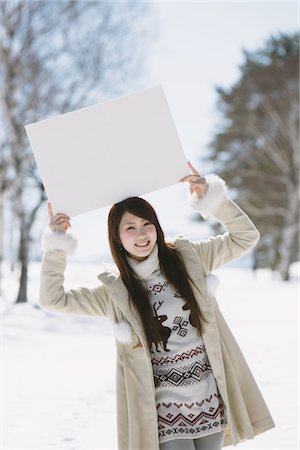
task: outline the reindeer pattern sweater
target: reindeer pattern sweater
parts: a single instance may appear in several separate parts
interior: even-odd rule
[[[160,269],[158,254],[158,247],[156,243],[150,255],[144,261],[138,261],[127,255],[127,260],[147,288],[153,311],[153,320],[157,320],[162,338],[162,343],[157,346],[153,343],[151,357],[155,386],[155,392],[158,420],[159,443],[178,438],[199,438],[225,429],[227,421],[225,407],[218,389],[206,351],[202,337],[198,336],[197,329],[192,322],[187,303],[164,277]]]

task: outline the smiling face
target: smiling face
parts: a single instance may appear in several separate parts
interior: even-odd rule
[[[139,260],[143,260],[147,258],[155,246],[157,239],[157,233],[155,225],[149,221],[126,211],[123,215],[119,227],[119,234],[122,245],[132,258]]]

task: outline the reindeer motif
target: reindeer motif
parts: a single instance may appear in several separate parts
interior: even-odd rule
[[[196,327],[196,324],[193,322],[191,312],[189,315],[189,320],[190,324],[194,327]],[[184,303],[186,304],[182,307],[182,311],[183,309],[184,311],[190,309],[189,305],[187,304],[189,303]]]
[[[157,302],[154,303],[153,307],[155,315],[155,316],[151,318],[151,320],[154,326],[156,325],[160,334],[162,338],[162,345],[164,350],[166,351],[170,351],[170,349],[167,349],[167,342],[169,337],[171,333],[171,328],[163,326],[162,323],[166,321],[168,317],[166,316],[168,315],[158,315],[157,312],[163,303],[163,301],[159,301],[157,307]],[[157,353],[161,351],[158,349],[158,345],[159,344],[155,343]]]
[[[189,320],[190,324],[194,327],[196,327],[196,324],[193,322],[191,312],[189,315]],[[186,310],[190,309],[188,302],[187,304],[186,302],[182,308],[182,310],[186,311]],[[174,297],[177,298],[182,298],[177,291],[174,293]]]

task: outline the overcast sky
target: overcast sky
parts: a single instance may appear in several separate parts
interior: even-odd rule
[[[193,163],[202,175],[213,172],[213,168],[206,168],[201,162],[201,158],[211,137],[218,118],[215,108],[215,94],[214,89],[216,85],[229,86],[239,78],[239,64],[243,62],[242,49],[255,50],[271,35],[280,31],[291,32],[297,30],[299,13],[297,2],[170,2],[152,2],[154,23],[157,28],[158,39],[153,44],[152,53],[147,60],[148,78],[144,80],[143,88],[148,88],[158,84],[162,84],[187,158]],[[192,239],[206,238],[210,233],[209,227],[199,225],[191,220],[196,214],[187,204],[186,197],[188,190],[188,182],[179,184],[144,196],[154,206],[166,235],[182,234],[187,235]],[[107,222],[109,207],[72,218],[72,229],[79,238],[79,246],[73,260],[82,259],[92,261],[109,254]]]

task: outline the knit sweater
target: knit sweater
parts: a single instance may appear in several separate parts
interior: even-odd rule
[[[155,386],[155,394],[158,418],[158,431],[160,443],[179,438],[199,438],[225,429],[227,421],[225,411],[226,407],[218,390],[202,337],[197,335],[197,329],[191,322],[190,311],[187,307],[187,303],[164,277],[160,269],[157,242],[150,255],[144,261],[139,261],[127,256],[128,262],[147,288],[153,311],[153,319],[158,321],[163,343],[152,347],[151,357]]]

